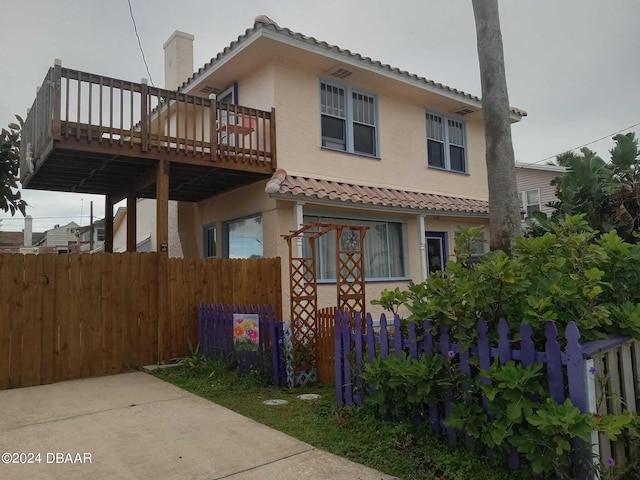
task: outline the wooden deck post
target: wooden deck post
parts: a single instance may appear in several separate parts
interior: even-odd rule
[[[156,191],[156,220],[157,232],[156,234],[158,266],[158,358],[160,364],[170,359],[169,347],[171,343],[166,331],[168,325],[169,307],[168,241],[168,209],[169,187],[169,162],[162,160],[158,162],[157,170]]]
[[[62,62],[59,58],[54,60],[53,75],[53,86],[52,107],[52,140],[60,140],[61,136],[61,78]]]
[[[111,193],[110,194],[105,195],[105,232],[104,251],[107,253],[113,253],[113,202]]]
[[[127,252],[136,252],[137,242],[137,197],[136,192],[131,191],[127,196],[127,224],[126,228],[127,236],[127,246],[126,248]]]

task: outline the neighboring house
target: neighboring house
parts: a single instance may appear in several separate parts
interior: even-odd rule
[[[156,221],[156,201],[152,199],[137,199],[136,246],[136,251],[142,252],[157,251]],[[119,207],[114,217],[113,252],[126,252],[126,241],[127,207]],[[177,227],[177,202],[169,202],[169,250],[168,252],[170,257],[183,257],[183,254]]]
[[[17,232],[0,231],[0,253],[32,253],[33,247],[25,245],[25,236],[23,231]],[[33,241],[39,241],[44,235],[44,233],[38,233],[34,232],[32,235]]]
[[[193,74],[193,36],[176,31],[165,44],[165,90],[66,69],[57,61],[44,82],[56,93],[50,97],[39,91],[37,102],[56,101],[53,120],[45,108],[32,110],[26,124],[21,160],[21,180],[25,187],[105,194],[105,219],[114,221],[114,237],[105,239],[105,250],[139,248],[148,239],[150,250],[167,250],[171,256],[198,257],[282,257],[283,312],[289,312],[289,248],[283,236],[307,222],[318,221],[369,226],[365,239],[365,271],[367,279],[367,301],[378,297],[381,290],[423,280],[430,272],[442,268],[452,255],[456,229],[460,226],[488,225],[488,188],[481,100],[474,96],[278,26],[267,17],[259,16],[252,27]],[[317,243],[318,307],[336,305],[335,240],[328,234]],[[93,90],[108,97],[105,114],[88,124],[72,111],[62,107],[71,101],[90,109]],[[113,205],[126,197],[128,207],[113,218]],[[51,125],[43,142],[32,125]],[[126,235],[127,216],[136,221],[136,235]],[[527,113],[511,107],[511,122],[519,122]],[[295,243],[296,255],[310,251],[304,242]],[[130,119],[119,109],[131,102]],[[486,245],[478,241],[475,253],[481,254]],[[84,153],[83,163],[69,151]],[[140,122],[132,117],[140,110]]]
[[[65,225],[55,225],[53,229],[48,230],[44,232],[44,236],[39,240],[33,242],[34,247],[38,247],[39,251],[43,251],[43,247],[46,247],[48,251],[53,251],[57,253],[69,253],[77,241],[77,232],[79,225],[74,222],[71,222]]]
[[[563,175],[566,171],[565,167],[554,165],[529,164],[516,162],[516,176],[518,193],[520,197],[523,217],[524,220],[536,211],[541,211],[549,215],[555,210],[548,206],[549,202],[557,202],[556,191],[557,187],[551,185],[552,180]]]
[[[76,241],[72,248],[70,253],[88,253],[102,250],[105,237],[105,219],[94,221],[92,225],[87,225],[82,227],[78,227],[76,231]]]

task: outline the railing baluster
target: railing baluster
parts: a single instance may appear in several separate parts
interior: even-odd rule
[[[124,87],[123,82],[120,82],[120,142],[119,142],[121,146],[123,145],[124,141],[124,111],[123,113],[124,107]]]
[[[210,106],[209,111],[209,132],[210,154],[210,160],[213,162],[217,160],[217,101],[210,99],[209,102]]]
[[[93,76],[89,75],[88,88],[89,86],[88,103],[88,142],[91,143],[92,139],[92,89],[93,91],[92,84],[92,77]]]
[[[130,101],[130,137],[129,139],[130,147],[133,148],[134,142],[134,132],[135,128],[134,115],[134,93],[133,82],[130,82],[130,89],[129,93]]]
[[[109,139],[111,145],[113,142],[113,111],[114,107],[113,102],[113,79],[110,79],[109,84],[109,99],[110,97],[109,104]]]
[[[102,136],[103,128],[102,130],[103,122],[103,94],[104,86],[103,77],[100,77],[99,82],[99,121],[98,123],[100,127],[98,133],[98,140],[100,144],[103,142]]]
[[[76,129],[76,139],[80,141],[80,127],[81,121],[80,123],[81,115],[81,72],[77,71],[77,106]]]

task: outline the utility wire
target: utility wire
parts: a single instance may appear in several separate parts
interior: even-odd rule
[[[637,123],[630,126],[604,136],[596,140],[589,142],[577,147],[565,151],[560,153],[569,152],[580,149],[593,144],[601,141],[608,138],[612,137],[612,136],[630,129],[640,125],[640,122]],[[529,164],[531,165],[535,164],[549,160],[555,159],[560,154],[556,154],[531,163]]]
[[[132,9],[131,0],[127,0],[129,8],[130,16],[133,24],[135,35],[136,35],[139,47],[142,57],[151,85],[155,87],[147,62],[141,42],[140,36],[139,36],[136,23]]]

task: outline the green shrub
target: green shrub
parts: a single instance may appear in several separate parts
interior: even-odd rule
[[[543,328],[546,321],[555,321],[559,332],[563,332],[570,321],[575,321],[585,342],[618,333],[640,338],[640,246],[624,242],[614,230],[603,235],[592,230],[581,215],[567,217],[553,227],[555,231],[536,238],[518,238],[512,258],[500,251],[489,252],[476,264],[469,262],[463,251],[464,243],[456,248],[459,260],[448,262],[446,271],[433,273],[423,284],[409,284],[405,305],[411,314],[409,319],[421,322],[425,319],[432,319],[435,332],[440,324],[450,324],[453,338],[468,345],[477,339],[476,324],[479,316],[488,321],[490,332],[497,332],[497,321],[503,316],[510,322],[513,338],[519,338],[518,332],[521,322],[528,322],[533,328],[537,347],[542,348],[544,341]],[[461,243],[468,236],[461,230]]]

